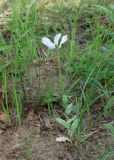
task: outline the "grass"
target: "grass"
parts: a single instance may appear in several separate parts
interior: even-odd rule
[[[12,111],[14,107],[16,108],[18,124],[21,126],[23,119],[23,105],[25,101],[32,101],[32,103],[47,105],[49,113],[55,115],[53,104],[55,102],[65,111],[67,106],[72,103],[75,108],[71,114],[67,121],[73,116],[76,115],[76,119],[72,119],[69,123],[71,125],[78,123],[75,131],[73,129],[73,137],[80,142],[85,131],[83,124],[85,117],[88,117],[90,126],[88,126],[88,132],[101,118],[113,116],[114,112],[113,110],[114,104],[114,20],[114,8],[107,5],[114,2],[103,1],[95,2],[92,4],[88,1],[81,1],[81,3],[77,5],[61,5],[64,3],[53,2],[53,7],[47,7],[44,3],[30,0],[26,1],[22,0],[15,1],[11,0],[8,4],[12,11],[12,15],[10,16],[10,20],[4,28],[4,30],[10,31],[10,38],[3,37],[2,27],[1,26],[0,43],[0,82],[1,86],[4,86],[4,98],[1,98],[1,105],[4,109],[4,110],[8,115],[10,124],[13,118],[12,115]],[[41,42],[42,37],[46,36],[52,39],[58,32],[68,35],[68,40],[66,44],[56,52],[52,51],[45,47]],[[93,113],[97,104],[98,107],[97,116],[94,121]],[[30,92],[31,86],[35,96],[32,97]],[[68,127],[68,132],[72,131],[71,126]],[[9,101],[11,101],[11,109],[9,109]],[[100,107],[103,109],[99,112]],[[49,68],[47,71],[47,63]]]

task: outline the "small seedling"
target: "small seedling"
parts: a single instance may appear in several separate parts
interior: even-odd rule
[[[61,118],[56,118],[56,121],[67,129],[68,135],[70,138],[71,138],[76,135],[76,132],[79,124],[79,120],[77,116],[75,115],[72,116],[71,113],[72,115],[73,108],[73,104],[72,103],[70,104],[66,107],[65,113],[66,119],[65,120]]]

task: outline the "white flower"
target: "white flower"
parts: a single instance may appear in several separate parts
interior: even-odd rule
[[[61,44],[64,44],[68,39],[67,35],[65,35],[61,38],[61,33],[58,33],[54,38],[54,43],[48,38],[47,37],[43,37],[42,39],[42,43],[50,49],[54,49],[59,48],[63,45]],[[61,41],[59,44],[60,37],[61,39]]]

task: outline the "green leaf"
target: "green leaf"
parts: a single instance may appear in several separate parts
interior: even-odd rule
[[[6,45],[4,46],[0,46],[0,51],[3,51],[7,49],[9,49],[14,45]]]
[[[56,118],[56,121],[60,124],[64,126],[65,128],[69,129],[69,126],[66,121],[60,118]]]
[[[114,4],[110,4],[109,7],[110,9],[114,11]]]
[[[73,122],[71,127],[76,129],[78,127],[79,121],[77,117]]]
[[[107,7],[99,5],[94,5],[97,7],[97,11],[98,11],[102,14],[112,14],[112,13],[111,9],[108,9]]]
[[[67,116],[72,112],[73,108],[73,104],[72,103],[70,104],[66,107],[65,113]]]
[[[72,123],[77,117],[76,114],[73,118],[69,119],[68,119],[67,123],[68,125]]]
[[[111,110],[114,105],[114,96],[112,96],[109,100],[104,108],[105,108],[105,115],[107,115]]]
[[[66,105],[67,105],[68,101],[68,99],[66,95],[63,95],[63,104]]]
[[[97,11],[101,13],[101,14],[105,14],[110,18],[113,23],[114,21],[114,14],[112,10],[110,9],[112,8],[108,8],[104,6],[98,5],[94,5],[97,7]]]
[[[114,126],[111,121],[110,123],[104,124],[104,127],[110,131],[111,131],[111,132],[114,136]]]

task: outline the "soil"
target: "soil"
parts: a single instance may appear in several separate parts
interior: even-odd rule
[[[24,106],[23,119],[23,123],[21,127],[18,127],[17,122],[15,109],[13,115],[14,118],[12,126],[9,126],[7,122],[0,122],[0,160],[92,160],[101,159],[105,155],[107,150],[112,154],[114,154],[114,143],[112,139],[111,134],[103,128],[104,120],[96,123],[93,127],[89,130],[89,125],[88,120],[85,116],[84,129],[88,129],[89,133],[84,132],[91,135],[88,138],[79,144],[75,139],[75,144],[71,144],[71,142],[56,142],[56,138],[60,136],[66,136],[66,131],[60,126],[56,124],[52,118],[48,113],[48,109],[44,106],[35,106],[34,104],[26,103]],[[44,89],[47,81],[49,81],[49,76],[53,67],[53,76],[52,83],[55,84],[55,89],[58,82],[58,74],[57,65],[51,61],[41,66],[40,81],[40,89],[38,82],[39,80],[36,73],[34,66],[30,66],[29,71],[24,76],[24,81],[28,82],[31,76],[32,82],[26,85],[26,91],[29,97],[33,97],[37,99],[36,94],[38,97],[38,92]],[[83,30],[85,31],[86,26],[82,28],[77,39],[79,43],[81,48],[88,43],[91,38],[83,34]],[[100,105],[97,105],[98,109],[94,110],[94,119],[96,119],[99,107],[101,109]],[[4,88],[0,92],[2,100],[3,98],[3,92]],[[68,84],[67,80],[65,86],[67,86]],[[108,160],[113,160],[113,157]],[[56,96],[58,91],[55,92]],[[57,105],[53,107],[58,107]],[[36,63],[33,65],[37,65]],[[0,1],[1,6],[1,0]],[[37,69],[38,72],[38,66]],[[20,86],[17,87],[20,88]],[[102,110],[99,111],[102,112]]]
[[[51,118],[46,111],[47,110],[37,110],[37,114],[36,115],[32,109],[31,108],[26,116],[23,121],[23,125],[19,128],[20,127],[16,127],[16,121],[12,123],[15,126],[2,128],[0,131],[0,160],[24,160],[28,159],[33,160],[52,160],[67,159],[72,160],[73,158],[71,153],[70,152],[69,147],[71,147],[70,144],[64,143],[65,144],[60,144],[54,140],[58,137],[59,137],[60,131],[56,125],[52,125],[52,120]],[[27,159],[27,153],[31,153],[29,157]],[[3,126],[3,123],[0,127]],[[24,105],[27,106],[27,104]]]
[[[22,126],[24,127],[20,128],[16,131],[10,130],[3,134],[0,138],[0,160],[26,160],[27,158],[27,149],[30,149],[30,152],[32,152],[29,159],[34,160],[52,160],[67,159],[72,160],[72,154],[68,151],[68,147],[63,144],[61,145],[56,143],[55,141],[55,137],[54,133],[47,132],[40,134],[39,127],[30,127]],[[31,135],[33,140],[32,143],[34,144],[27,145],[27,141],[28,135]],[[29,147],[31,148],[28,148]]]
[[[95,127],[90,130],[90,133],[95,133],[90,135],[85,141],[80,143],[80,146],[79,143],[78,145],[76,139],[75,141],[75,145],[70,142],[64,141],[66,142],[56,142],[56,138],[66,135],[66,131],[60,126],[54,123],[52,116],[49,115],[47,109],[44,107],[43,109],[37,108],[37,113],[35,113],[36,111],[32,109],[32,108],[31,104],[25,104],[25,107],[29,106],[28,108],[30,108],[27,114],[27,108],[26,110],[26,117],[23,118],[23,125],[20,127],[18,127],[16,121],[13,122],[13,126],[9,126],[4,123],[5,128],[1,128],[2,125],[0,125],[0,160],[93,160],[101,156],[102,157],[105,153],[108,148],[108,151],[112,152],[114,147],[114,142],[112,141],[111,134],[104,129],[102,123],[103,122],[98,123]],[[85,121],[87,122],[87,118]],[[111,159],[109,160],[113,160],[113,158]],[[79,147],[74,147],[77,146]]]

